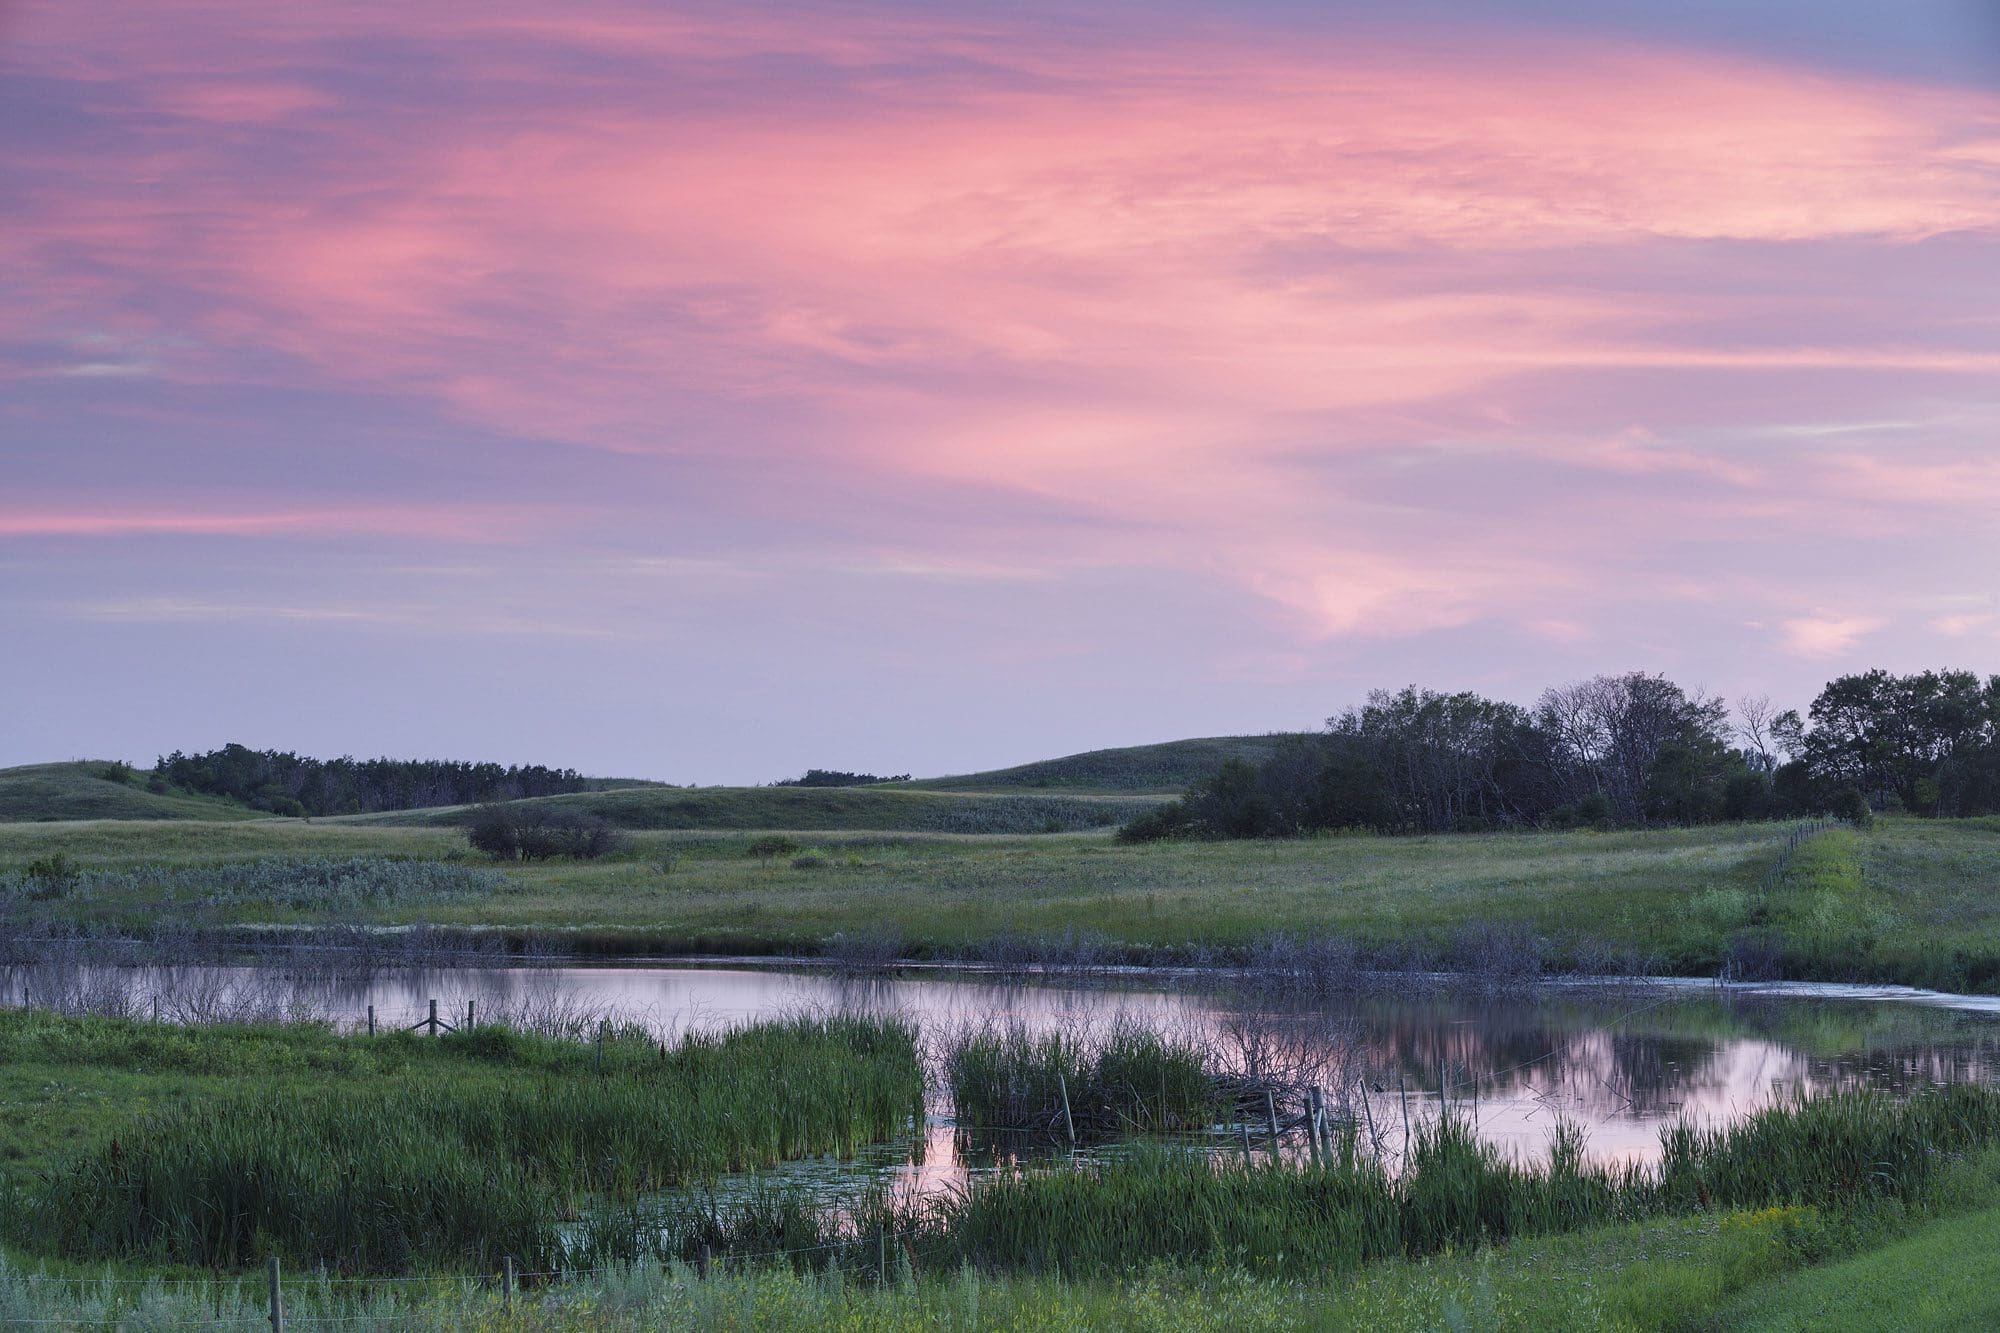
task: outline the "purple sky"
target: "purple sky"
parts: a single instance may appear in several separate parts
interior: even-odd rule
[[[763,781],[816,765],[936,774],[1174,736],[1310,726],[1378,684],[1468,687],[1527,702],[1545,683],[1627,668],[1802,706],[1829,675],[1866,666],[2000,665],[2000,14],[1976,2],[1699,4],[867,5],[0,3],[0,764],[248,743],[309,751],[533,760],[677,781]]]

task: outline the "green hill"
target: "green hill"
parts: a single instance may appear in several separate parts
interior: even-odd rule
[[[872,786],[853,788],[634,788],[542,798],[518,804],[596,815],[620,827],[638,830],[711,830],[860,831],[1015,834],[1080,831],[1122,823],[1156,803],[1152,797],[1083,794],[962,794]],[[341,817],[335,822],[380,825],[459,825],[470,821],[475,807],[461,806]]]
[[[540,800],[564,809],[582,809],[628,829],[948,832],[1012,834],[1083,830],[1122,823],[1166,794],[1177,794],[1234,757],[1257,763],[1269,757],[1285,737],[1271,734],[1183,739],[1159,744],[1096,750],[993,771],[853,788],[678,788],[629,779],[592,779],[588,791]],[[148,791],[144,774],[105,760],[0,768],[0,823],[103,819],[142,820],[227,820],[266,817],[226,798]],[[469,807],[458,806],[337,817],[342,823],[449,826],[467,821]]]
[[[1187,739],[1148,745],[1096,750],[1010,768],[896,784],[900,787],[936,791],[985,791],[1069,789],[1079,791],[1176,794],[1209,775],[1231,758],[1257,763],[1267,760],[1286,736],[1276,733]]]
[[[142,774],[114,761],[77,761],[0,769],[0,822],[38,822],[88,820],[237,820],[264,817],[239,804],[222,798],[148,791]]]

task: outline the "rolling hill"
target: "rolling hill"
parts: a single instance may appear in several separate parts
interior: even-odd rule
[[[37,822],[91,820],[237,820],[267,817],[224,798],[175,793],[157,793],[147,790],[143,777],[112,761],[75,761],[0,769],[0,822]]]
[[[638,830],[722,830],[845,831],[1018,834],[1083,831],[1122,823],[1156,803],[1156,798],[1132,795],[931,792],[895,787],[869,786],[848,788],[632,788],[556,796],[510,804],[592,814],[622,828]],[[329,822],[381,825],[459,825],[470,821],[476,807],[460,806],[340,817]]]
[[[1265,760],[1283,740],[1282,734],[1193,738],[1149,745],[1097,750],[991,771],[861,787],[678,788],[631,779],[593,779],[589,791],[539,799],[536,804],[586,811],[624,828],[666,830],[875,831],[1012,834],[1086,830],[1117,824],[1212,773],[1227,759]],[[0,823],[87,820],[233,820],[269,817],[226,798],[147,790],[142,776],[109,761],[77,761],[0,769]],[[452,826],[468,821],[471,806],[453,806],[330,817],[331,822],[382,825]]]
[[[1257,763],[1267,759],[1287,736],[1281,733],[1184,739],[1148,745],[1095,750],[1003,769],[896,784],[900,788],[936,791],[983,792],[1022,790],[1061,790],[1129,793],[1176,794],[1209,775],[1231,758]]]

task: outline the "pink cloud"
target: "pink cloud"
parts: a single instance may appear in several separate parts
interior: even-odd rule
[[[1781,625],[1781,643],[1784,650],[1795,655],[1816,658],[1836,657],[1851,650],[1863,637],[1884,627],[1888,622],[1882,618],[1862,615],[1816,615],[1785,620]]]
[[[1562,388],[1503,411],[1503,389],[1525,380],[1614,374],[1991,377],[2000,356],[1974,329],[1928,340],[1828,322],[1827,296],[1588,282],[1571,267],[1719,242],[1791,253],[1844,245],[1887,252],[2000,229],[2000,98],[1597,40],[1313,43],[1224,28],[1121,44],[1051,38],[999,21],[785,9],[493,8],[299,8],[260,17],[254,51],[227,38],[249,10],[216,2],[161,18],[140,7],[89,11],[93,41],[69,44],[57,18],[38,49],[76,77],[125,80],[161,126],[75,178],[46,149],[20,164],[42,181],[24,223],[0,235],[0,262],[42,276],[9,327],[54,326],[166,283],[183,293],[191,341],[159,362],[180,383],[239,373],[244,350],[278,351],[334,389],[411,396],[492,431],[679,463],[720,458],[854,477],[889,499],[934,486],[965,498],[947,527],[908,536],[910,569],[1148,568],[1207,574],[1254,593],[1303,638],[1424,634],[1505,613],[1539,634],[1582,635],[1576,601],[1620,594],[1603,569],[1691,532],[1719,541],[1760,522],[1795,536],[1890,499],[1964,514],[2000,495],[1986,461],[1744,450],[1701,438],[1570,426]],[[506,517],[389,509],[0,518],[0,534],[501,532]],[[534,86],[541,100],[374,106],[364,131],[343,119],[374,91],[297,74],[336,41],[381,36],[391,14],[401,37],[435,43],[465,84]],[[1439,480],[1479,471],[1483,502],[1448,511],[1387,474],[1387,443],[1462,446]],[[240,169],[246,142],[274,123],[320,135],[314,160],[268,176]],[[1880,623],[1819,615],[1784,622],[1788,652],[1837,654]],[[566,57],[615,53],[648,73],[609,92],[559,77]],[[1013,503],[1077,516],[1062,534],[1024,543],[1003,512]],[[815,71],[779,93],[756,66],[779,57]],[[1681,406],[1656,389],[1622,409],[1633,424]],[[1495,261],[1511,279],[1465,278],[1470,260]],[[1735,319],[1767,332],[1719,337],[1703,325]]]

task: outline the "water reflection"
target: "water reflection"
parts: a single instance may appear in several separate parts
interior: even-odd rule
[[[1540,1158],[1558,1116],[1585,1126],[1591,1155],[1605,1161],[1645,1161],[1657,1156],[1659,1127],[1682,1115],[1722,1123],[1798,1093],[1864,1085],[1899,1093],[1928,1084],[1994,1078],[2000,1018],[1980,1004],[1958,1009],[1855,998],[1821,987],[1799,997],[1685,987],[1491,994],[1363,995],[1295,1003],[1174,979],[1133,979],[1116,986],[1016,982],[945,973],[852,979],[810,972],[718,967],[472,967],[362,974],[275,968],[111,968],[81,962],[0,969],[5,1001],[149,1015],[157,998],[166,1018],[315,1016],[350,1028],[364,1028],[371,1005],[380,1030],[424,1021],[434,999],[447,1021],[463,1016],[470,1001],[482,1019],[586,1027],[605,1017],[642,1024],[660,1038],[808,1010],[849,1010],[904,1015],[932,1038],[964,1026],[1004,1021],[1036,1030],[1090,1028],[1127,1020],[1173,1029],[1208,1043],[1234,1069],[1256,1073],[1282,1067],[1287,1086],[1318,1085],[1388,1157],[1399,1153],[1406,1127],[1448,1102],[1476,1120],[1479,1135],[1503,1148]],[[969,1171],[1008,1166],[1048,1148],[961,1136],[936,1099],[920,1135],[867,1154],[862,1164],[909,1191],[961,1185]],[[852,1187],[855,1166],[807,1162],[784,1167],[782,1178]]]

